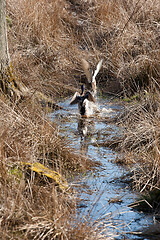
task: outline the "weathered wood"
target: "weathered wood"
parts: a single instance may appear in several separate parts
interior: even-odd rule
[[[10,60],[10,58],[8,48],[7,32],[6,17],[6,0],[0,0],[0,92],[8,96],[13,100],[18,98],[23,95],[24,90],[26,90],[25,86],[21,83],[18,80],[15,76],[13,72],[14,72],[11,65]]]
[[[7,34],[6,17],[6,1],[4,0],[0,0],[0,91],[5,94],[10,94],[10,92],[8,86],[8,71],[10,63],[10,60],[8,48]]]
[[[8,67],[10,63],[10,60],[8,48],[7,34],[6,17],[6,1],[4,0],[0,0],[0,71],[2,75],[6,70]]]
[[[6,16],[6,0],[0,0],[0,93],[9,97],[12,101],[19,100],[25,97],[31,97],[31,98],[35,95],[37,100],[43,105],[41,106],[47,106],[53,109],[59,109],[60,107],[54,103],[51,99],[41,93],[36,92],[36,94],[32,94],[32,91],[30,90],[20,81],[18,79],[14,73],[14,70],[10,61],[10,59],[8,47],[7,33]]]

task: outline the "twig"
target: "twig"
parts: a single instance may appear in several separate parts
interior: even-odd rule
[[[138,5],[140,1],[141,0],[138,0],[136,3],[132,13],[131,14],[129,18],[125,24],[122,30],[120,35],[122,35],[126,27],[132,18],[134,14],[138,12],[138,10],[143,6],[145,5],[143,3],[140,7],[139,5],[139,8],[138,7],[136,11],[136,8]],[[148,0],[145,0],[144,3],[147,1]]]

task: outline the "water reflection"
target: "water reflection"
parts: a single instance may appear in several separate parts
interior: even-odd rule
[[[87,119],[83,118],[79,118],[78,122],[78,126],[77,129],[79,134],[81,138],[82,141],[84,137],[85,138],[87,136],[88,128],[87,124],[88,126],[87,121],[88,123]]]
[[[90,143],[94,141],[95,136],[96,132],[95,122],[94,119],[80,118],[79,117],[77,127],[78,133],[80,137],[80,149],[86,156],[88,152],[88,147]]]
[[[126,170],[113,163],[118,153],[114,152],[109,147],[104,147],[103,143],[111,140],[121,134],[121,130],[114,124],[110,120],[121,110],[121,106],[114,103],[109,105],[106,99],[99,99],[100,112],[98,116],[94,116],[91,118],[82,118],[79,116],[78,109],[74,105],[69,107],[69,100],[62,103],[63,110],[56,111],[55,113],[51,114],[52,121],[56,122],[59,127],[60,134],[66,137],[70,140],[71,146],[79,150],[84,154],[90,156],[97,161],[101,161],[104,169],[93,175],[86,176],[86,178],[82,179],[81,183],[87,186],[88,191],[81,193],[81,199],[83,199],[82,203],[87,202],[87,207],[84,208],[84,213],[81,207],[80,215],[87,216],[88,212],[93,205],[96,207],[92,214],[93,221],[102,216],[101,210],[112,215],[112,220],[115,225],[118,222],[125,225],[123,231],[134,231],[148,225],[152,220],[148,217],[140,213],[132,211],[132,210],[126,206],[133,202],[136,195],[128,187],[124,181],[124,184],[121,180],[126,172]],[[132,235],[127,239],[138,239],[138,237]],[[117,229],[118,234],[122,231]],[[94,205],[95,201],[98,195],[98,199]],[[122,201],[116,201],[116,199],[120,199]],[[88,194],[89,190],[92,194]],[[103,189],[103,195],[101,193]],[[100,196],[97,194],[100,193]]]

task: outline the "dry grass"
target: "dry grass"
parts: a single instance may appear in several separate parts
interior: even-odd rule
[[[52,96],[71,94],[73,86],[79,86],[79,81],[84,81],[84,74],[81,67],[81,59],[85,58],[95,65],[100,58],[104,58],[103,69],[99,75],[99,85],[103,84],[103,91],[108,92],[118,92],[123,91],[127,96],[138,89],[151,84],[154,78],[159,85],[159,74],[160,70],[159,65],[160,54],[159,39],[159,18],[160,4],[159,0],[141,0],[127,1],[118,0],[114,1],[102,0],[73,1],[69,0],[54,1],[42,0],[27,1],[23,0],[16,1],[12,0],[7,0],[7,6],[9,18],[9,45],[12,61],[17,73],[22,81],[38,90],[41,89],[46,93]]]
[[[54,98],[68,95],[79,86],[79,82],[84,81],[85,77],[81,67],[81,59],[85,58],[94,65],[102,58],[104,59],[103,69],[99,75],[98,84],[103,86],[103,92],[119,93],[123,91],[126,96],[132,94],[136,91],[155,84],[157,89],[160,85],[160,52],[159,41],[160,19],[160,0],[117,0],[113,1],[105,0],[57,0],[53,1],[47,0],[7,0],[7,14],[9,47],[12,64],[20,80],[31,89],[40,91]],[[66,146],[66,143],[59,138],[56,127],[47,121],[37,105],[32,99],[24,99],[22,103],[17,106],[10,105],[7,100],[1,98],[0,111],[0,124],[1,128],[0,143],[1,168],[0,172],[1,188],[1,224],[0,235],[2,239],[86,239],[95,239],[91,229],[87,224],[79,224],[76,231],[65,221],[72,211],[70,206],[73,198],[64,193],[59,193],[52,183],[47,181],[43,186],[37,182],[33,175],[25,183],[20,173],[13,174],[11,170],[15,170],[20,161],[40,161],[66,176],[76,169],[86,169],[90,164],[82,157],[70,152]],[[131,152],[132,157],[131,161],[136,163],[136,168],[134,178],[137,188],[142,192],[147,189],[159,188],[159,157],[159,128],[159,93],[154,95],[151,87],[151,92],[147,89],[148,93],[144,95],[140,102],[129,109],[125,122],[127,132],[123,147]],[[84,238],[84,232],[88,233]]]
[[[17,105],[12,105],[5,99],[0,98],[0,124],[1,128],[0,139],[0,190],[0,235],[1,239],[72,239],[78,239],[81,235],[76,237],[76,229],[74,232],[72,227],[75,229],[73,225],[73,220],[76,209],[76,201],[72,192],[68,191],[60,191],[57,185],[47,178],[37,175],[33,172],[29,172],[20,165],[21,162],[31,162],[29,163],[39,162],[65,176],[71,175],[76,171],[85,171],[90,168],[93,163],[84,157],[79,155],[67,147],[67,141],[60,138],[56,127],[45,118],[45,114],[41,110],[40,106],[35,102],[28,99]],[[83,229],[77,230],[84,234],[83,230],[90,228],[84,223]],[[72,219],[69,224],[68,219]],[[70,238],[71,232],[73,237]]]
[[[149,200],[150,204],[154,207],[157,208],[156,211],[160,211],[160,206],[154,203],[158,197],[159,192],[160,188],[160,101],[159,92],[156,91],[153,95],[153,91],[149,92],[145,92],[143,95],[141,94],[139,102],[135,102],[135,104],[129,105],[125,117],[124,116],[122,124],[124,127],[125,135],[123,140],[121,144],[121,149],[124,151],[127,164],[133,163],[132,167],[133,175],[132,179],[135,187],[140,193],[150,195]],[[156,199],[152,196],[156,195]]]

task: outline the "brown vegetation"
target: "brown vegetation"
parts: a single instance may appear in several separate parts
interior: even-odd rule
[[[160,212],[160,206],[159,202],[160,192],[160,102],[159,91],[145,91],[143,95],[141,92],[140,100],[138,102],[136,101],[127,107],[126,115],[122,119],[122,124],[124,128],[125,135],[123,140],[121,143],[121,148],[125,154],[125,162],[128,164],[134,164],[132,169],[133,175],[132,179],[135,187],[142,194],[142,198],[147,199],[150,204],[153,208],[141,207],[146,210]]]
[[[12,104],[2,95],[0,101],[0,124],[1,128],[0,139],[0,155],[1,159],[0,176],[0,197],[1,213],[0,238],[6,239],[95,239],[94,233],[90,225],[77,223],[73,216],[75,202],[73,197],[68,193],[59,191],[57,187],[47,179],[37,181],[32,171],[27,180],[24,176],[25,171],[19,167],[19,162],[34,162],[38,161],[66,176],[77,170],[86,170],[92,164],[83,157],[70,152],[65,141],[61,139],[55,126],[46,120],[44,113],[36,100],[36,91],[41,92],[56,101],[56,97],[68,95],[84,81],[84,74],[81,69],[81,59],[84,58],[95,65],[103,57],[103,70],[99,75],[99,86],[103,85],[103,91],[111,93],[122,93],[129,96],[137,91],[146,89],[145,94],[137,97],[139,101],[130,106],[125,117],[126,137],[121,147],[125,150],[126,156],[133,156],[129,159],[136,164],[134,178],[135,184],[140,191],[159,189],[160,155],[159,147],[160,131],[159,118],[160,104],[159,93],[157,89],[160,85],[160,50],[159,41],[160,19],[159,15],[160,9],[160,0],[128,0],[124,1],[120,0],[111,1],[107,0],[57,0],[53,1],[47,0],[7,0],[7,14],[9,49],[13,68],[20,81],[24,83],[32,93],[30,96],[25,96],[22,102]],[[100,240],[100,235],[95,238]],[[71,223],[66,222],[71,219]]]
[[[102,0],[94,0],[82,1],[76,0],[72,1],[68,0],[55,1],[41,0],[27,1],[23,0],[17,1],[11,0],[7,0],[8,12],[9,46],[12,62],[21,80],[27,85],[35,89],[42,90],[53,97],[70,93],[73,87],[77,87],[79,82],[84,80],[84,74],[81,67],[81,59],[85,58],[95,65],[99,59],[104,58],[103,69],[98,78],[103,85],[104,92],[116,93],[122,91],[127,95],[154,82],[159,83],[159,60],[160,56],[159,39],[159,16],[160,4],[159,0],[152,0],[126,1],[118,0],[114,1]]]
[[[17,106],[7,102],[8,100],[1,97],[0,112],[0,124],[1,128],[0,139],[0,184],[1,224],[0,233],[1,239],[25,239],[29,238],[40,239],[53,239],[56,235],[60,239],[68,239],[72,228],[68,222],[68,215],[73,220],[71,217],[76,208],[74,196],[67,190],[61,192],[55,181],[55,183],[48,178],[41,175],[37,176],[33,171],[28,172],[20,163],[31,163],[39,162],[43,164],[47,167],[54,170],[64,176],[72,175],[76,171],[85,171],[91,167],[92,162],[88,160],[83,156],[76,154],[73,150],[68,148],[66,141],[61,139],[55,126],[47,120],[38,103],[28,99]]]

